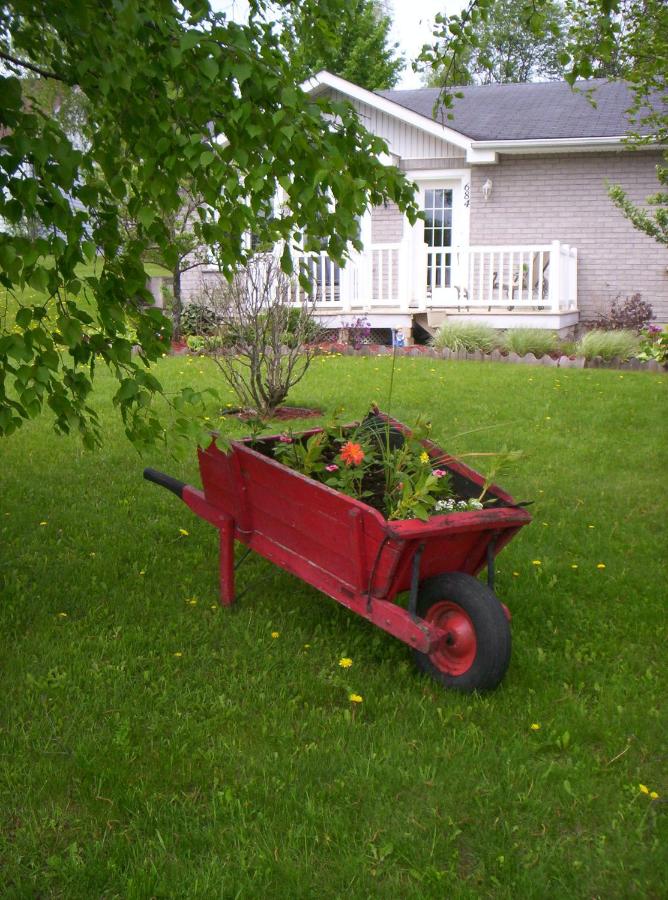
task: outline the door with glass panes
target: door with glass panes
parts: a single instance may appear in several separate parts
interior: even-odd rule
[[[428,299],[436,300],[452,287],[453,243],[453,210],[454,188],[438,185],[426,185],[422,192],[422,207],[424,215],[424,285]]]

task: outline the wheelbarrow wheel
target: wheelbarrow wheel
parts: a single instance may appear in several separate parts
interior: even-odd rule
[[[419,585],[417,601],[417,615],[448,632],[448,638],[428,654],[414,651],[416,666],[444,686],[464,692],[485,691],[495,688],[501,681],[509,664],[511,652],[511,637],[509,625],[501,603],[489,588],[470,575],[463,573],[446,573],[425,580]]]

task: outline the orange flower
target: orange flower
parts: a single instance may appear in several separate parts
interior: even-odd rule
[[[342,448],[340,454],[341,459],[346,466],[355,466],[360,465],[365,456],[364,452],[360,444],[351,442],[347,442]]]

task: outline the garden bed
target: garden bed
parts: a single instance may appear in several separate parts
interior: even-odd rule
[[[506,352],[496,349],[488,354],[478,351],[470,352],[463,350],[453,351],[448,349],[440,350],[424,345],[417,345],[406,347],[389,347],[378,344],[367,344],[358,349],[342,343],[323,343],[318,346],[318,352],[325,354],[335,353],[348,356],[396,355],[465,361],[492,362],[510,363],[562,368],[603,368],[640,371],[665,372],[665,368],[654,360],[644,361],[634,358],[622,360],[616,357],[608,361],[598,356],[588,360],[583,356],[569,356],[562,354],[545,355],[537,358],[532,352],[522,356],[512,352]]]

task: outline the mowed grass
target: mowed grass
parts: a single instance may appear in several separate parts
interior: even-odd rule
[[[435,437],[453,452],[519,447],[527,456],[500,482],[519,499],[533,499],[533,520],[499,557],[497,592],[513,611],[513,660],[499,690],[483,697],[447,693],[414,670],[408,648],[264,560],[253,556],[238,572],[238,588],[248,590],[232,612],[217,607],[217,535],[174,496],[141,479],[146,464],[198,484],[194,451],[181,462],[158,450],[140,457],[127,443],[110,401],[115,384],[102,376],[97,397],[107,437],[101,452],[85,453],[75,440],[55,437],[44,417],[0,445],[2,696],[0,743],[0,893],[3,897],[122,898],[374,897],[399,898],[665,897],[668,859],[668,730],[666,726],[666,376],[595,370],[574,371],[405,358],[397,361],[392,412],[405,422],[424,409],[433,419]],[[370,400],[386,405],[391,359],[320,358],[290,399],[297,405],[318,405],[327,413],[343,402],[350,419],[363,415]],[[216,384],[215,370],[208,360],[163,359],[158,371],[167,386]],[[351,691],[363,696],[361,705],[348,702]],[[347,670],[337,664],[344,655],[354,661]],[[497,425],[456,439],[458,432]]]

